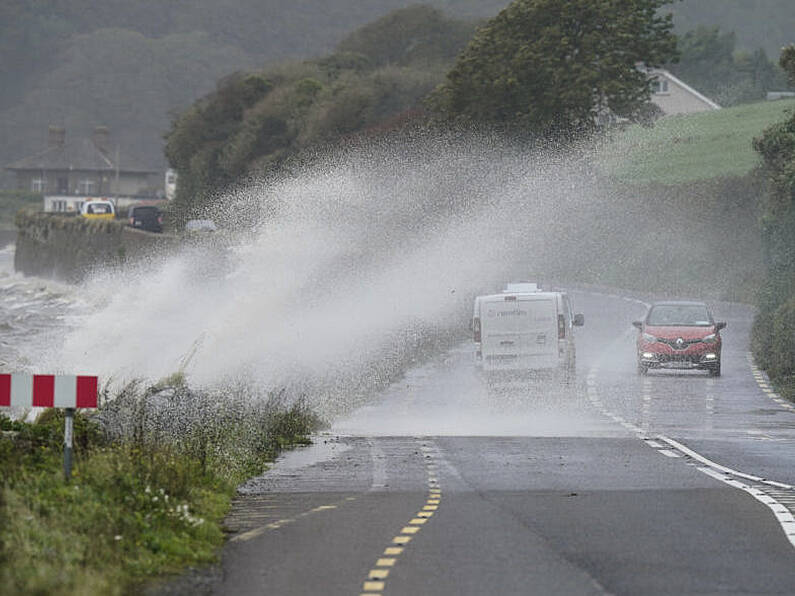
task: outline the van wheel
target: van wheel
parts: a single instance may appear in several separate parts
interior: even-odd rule
[[[721,375],[721,365],[719,361],[717,364],[709,369],[709,376],[714,377],[720,377]]]
[[[647,375],[649,367],[647,365],[640,363],[638,363],[637,370],[638,374],[642,376],[643,376]]]

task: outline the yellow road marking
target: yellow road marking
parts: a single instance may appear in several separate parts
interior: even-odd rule
[[[318,512],[328,510],[335,509],[338,507],[335,505],[325,505],[314,508],[310,511],[313,512]]]
[[[417,534],[423,525],[433,516],[439,505],[441,497],[441,492],[437,475],[438,464],[431,459],[431,455],[425,453],[428,491],[427,502],[417,514],[409,521],[409,525],[402,528],[400,534],[392,539],[392,544],[397,546],[390,546],[386,547],[382,556],[377,559],[375,567],[369,571],[367,579],[363,585],[364,596],[383,596],[379,593],[384,590],[385,582],[389,575],[390,570],[397,564],[396,556],[403,553],[405,545],[412,540],[413,535]],[[426,451],[430,449],[423,445],[422,449]]]
[[[422,518],[413,518],[409,523],[413,525],[420,525],[424,524],[429,520]]]

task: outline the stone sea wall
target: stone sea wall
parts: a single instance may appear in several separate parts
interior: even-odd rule
[[[57,279],[69,282],[79,282],[94,268],[107,266],[122,265],[130,259],[136,260],[171,250],[178,242],[178,237],[166,234],[159,234],[141,231],[125,226],[122,220],[91,220],[77,216],[50,215],[39,212],[20,211],[15,218],[17,232],[14,264],[17,271],[27,275]]]

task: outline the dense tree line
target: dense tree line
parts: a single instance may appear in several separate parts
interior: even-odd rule
[[[349,32],[391,11],[412,4],[414,0],[298,0],[171,0],[162,3],[149,0],[5,0],[0,3],[0,133],[0,162],[1,166],[44,149],[48,124],[64,126],[70,136],[88,136],[95,125],[107,125],[121,149],[121,163],[162,168],[166,165],[162,149],[162,136],[168,128],[171,114],[185,109],[215,87],[216,81],[236,71],[261,68],[263,64],[318,55],[331,51]],[[430,3],[470,18],[494,15],[508,0],[426,0]],[[0,166],[0,185],[8,186],[13,179]]]
[[[685,0],[672,3],[668,8],[674,13],[675,32],[680,35],[700,27],[718,27],[722,32],[735,32],[738,49],[744,52],[752,52],[759,48],[763,49],[769,57],[778,57],[782,47],[792,42],[793,26],[795,19],[795,4],[790,0]]]
[[[179,174],[180,180],[174,211],[183,218],[200,212],[217,191],[250,174],[266,171],[306,148],[323,144],[372,127],[388,125],[389,119],[421,108],[422,99],[441,81],[456,55],[467,42],[476,27],[473,23],[446,18],[439,10],[419,5],[392,13],[354,32],[340,42],[336,52],[318,59],[285,64],[254,73],[232,75],[220,81],[216,90],[196,103],[177,118],[167,136],[166,155]]]
[[[737,36],[733,31],[724,33],[716,26],[709,27],[699,26],[678,36],[677,44],[680,56],[678,62],[667,66],[674,74],[723,106],[727,106],[764,99],[768,90],[784,90],[788,88],[788,82],[783,69],[769,59],[764,49],[758,48],[752,52],[736,49]]]
[[[781,383],[791,397],[795,397],[795,113],[789,119],[767,129],[761,137],[755,140],[755,147],[762,157],[768,177],[768,189],[762,217],[762,236],[765,260],[767,268],[767,281],[760,293],[758,314],[755,321],[753,334],[754,352],[762,367]],[[790,45],[782,51],[780,63],[795,85],[795,45]]]
[[[657,12],[669,0],[635,0],[631,2],[594,2],[590,0],[516,0],[478,31],[430,102],[444,118],[469,122],[486,123],[513,130],[523,130],[536,136],[566,136],[591,130],[603,113],[632,118],[638,117],[650,99],[649,77],[636,65],[659,66],[676,57],[671,15]]]
[[[164,168],[161,137],[169,126],[170,114],[183,110],[215,87],[216,81],[236,71],[256,69],[273,62],[321,55],[330,51],[351,31],[393,10],[414,4],[414,0],[176,0],[167,2],[143,0],[6,0],[0,3],[0,136],[0,164],[5,164],[43,149],[48,123],[66,126],[69,135],[87,135],[95,125],[108,125],[121,150],[122,163]],[[789,34],[787,26],[795,17],[795,5],[787,0],[685,0],[672,5],[680,33],[699,25],[719,25],[723,31],[736,31],[739,46],[751,52],[762,44],[770,54],[787,40],[779,40],[778,31]],[[489,18],[509,4],[508,0],[424,0],[428,4],[458,18]],[[0,186],[12,182],[7,173],[0,169]]]

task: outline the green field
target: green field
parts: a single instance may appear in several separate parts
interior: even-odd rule
[[[679,184],[732,176],[744,176],[761,162],[752,145],[752,140],[771,124],[782,121],[795,109],[795,99],[748,104],[685,116],[672,116],[659,120],[652,129],[635,125],[615,134],[601,149],[599,163],[607,175],[622,181],[643,184]]]

